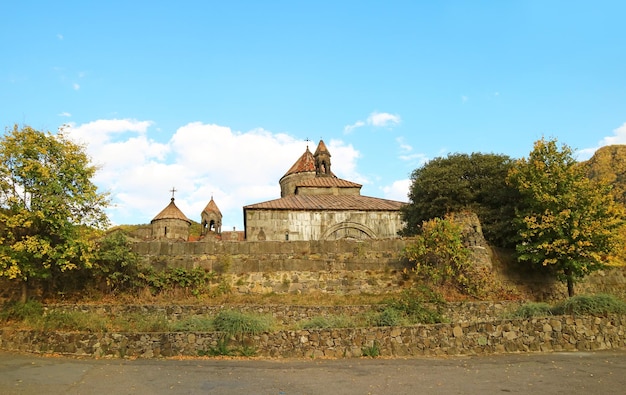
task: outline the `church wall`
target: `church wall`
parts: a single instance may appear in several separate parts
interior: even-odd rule
[[[315,178],[315,172],[305,172],[303,173],[296,173],[285,176],[281,179],[279,183],[281,188],[281,197],[295,194],[296,185],[302,181],[310,179]]]
[[[275,210],[246,210],[246,236],[249,241],[265,240],[282,241],[287,239],[292,241],[307,240],[322,240],[326,238],[334,239],[347,237],[359,239],[374,238],[378,239],[397,238],[397,233],[403,227],[400,213],[396,211],[301,211]],[[346,224],[336,232],[331,233],[333,228],[340,224]]]
[[[187,240],[189,235],[189,225],[187,222],[175,219],[160,219],[152,223],[152,238],[163,238],[181,240]]]

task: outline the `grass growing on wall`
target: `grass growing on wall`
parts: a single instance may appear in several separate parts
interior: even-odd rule
[[[611,314],[626,314],[626,301],[609,294],[599,294],[595,295],[579,295],[564,300],[554,305],[543,303],[526,303],[515,310],[506,314],[506,318],[523,318],[542,317],[552,315],[578,315],[605,316]]]

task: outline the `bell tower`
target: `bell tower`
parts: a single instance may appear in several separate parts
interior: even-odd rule
[[[316,176],[333,176],[333,173],[331,171],[331,156],[323,140],[320,141],[314,154]]]

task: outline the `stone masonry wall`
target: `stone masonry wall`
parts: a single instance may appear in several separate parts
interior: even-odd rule
[[[399,239],[361,241],[351,240],[325,241],[272,241],[222,242],[213,240],[194,242],[180,242],[154,241],[134,243],[133,250],[139,254],[145,263],[158,267],[180,267],[188,269],[200,267],[220,273],[268,272],[287,271],[376,270],[387,268],[402,268],[401,254],[407,240]]]
[[[401,290],[405,282],[403,270],[406,266],[400,255],[407,241],[401,239],[387,240],[371,240],[366,242],[353,240],[329,241],[304,241],[226,242],[212,241],[181,243],[161,241],[141,242],[134,244],[134,251],[140,255],[144,264],[159,268],[181,268],[190,269],[200,268],[220,274],[213,284],[226,283],[234,294],[257,294],[278,293],[306,294],[321,293],[332,294],[389,293]]]
[[[141,257],[143,263],[161,269],[168,267],[192,269],[201,268],[220,274],[214,285],[225,283],[234,294],[264,294],[268,293],[287,294],[356,294],[360,293],[383,294],[400,291],[410,284],[410,277],[404,271],[408,266],[401,256],[402,251],[410,239],[390,239],[365,241],[349,240],[327,241],[306,241],[224,242],[216,241],[184,242],[153,241],[136,243],[133,248]],[[554,301],[568,297],[565,285],[550,278],[536,274],[518,273],[500,269],[491,263],[491,259],[499,259],[485,242],[477,222],[466,221],[465,238],[472,251],[475,264],[493,271],[502,283],[522,290],[534,300]],[[594,272],[576,285],[577,293],[610,293],[626,298],[626,268],[614,268],[609,270]]]
[[[230,340],[230,347],[236,347],[243,344],[256,350],[256,355],[263,357],[342,358],[359,357],[368,349],[376,348],[382,356],[468,355],[517,352],[577,351],[616,349],[625,348],[626,317],[622,316],[594,317],[556,316],[532,319],[458,323],[393,327],[279,331]],[[222,334],[215,332],[136,333],[79,333],[27,331],[2,329],[0,333],[0,350],[41,353],[57,353],[67,355],[97,357],[134,357],[145,358],[205,355],[208,350],[217,346]]]
[[[48,313],[55,311],[68,312],[93,313],[103,316],[126,316],[136,314],[163,315],[168,321],[177,321],[191,317],[204,316],[213,317],[220,311],[224,309],[234,309],[241,312],[265,315],[271,315],[277,325],[292,327],[301,321],[321,316],[353,316],[385,306],[357,305],[314,306],[241,304],[237,305],[179,305],[175,304],[167,305],[139,305],[59,304],[46,306],[44,310]],[[441,313],[447,320],[459,323],[500,320],[506,312],[514,310],[524,302],[517,301],[504,301],[500,302],[451,302],[439,307]],[[429,306],[434,309],[438,306]]]

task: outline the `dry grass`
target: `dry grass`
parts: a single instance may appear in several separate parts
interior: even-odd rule
[[[241,305],[245,304],[268,305],[320,306],[363,305],[373,305],[380,304],[397,294],[363,294],[347,295],[319,293],[299,294],[278,294],[274,293],[264,294],[238,294],[230,293],[214,295],[203,294],[198,296],[194,296],[180,290],[174,290],[154,295],[147,291],[134,294],[105,294],[94,292],[70,297],[66,296],[42,300],[43,304],[70,303],[82,304],[127,305],[170,305],[174,304],[183,305]]]

